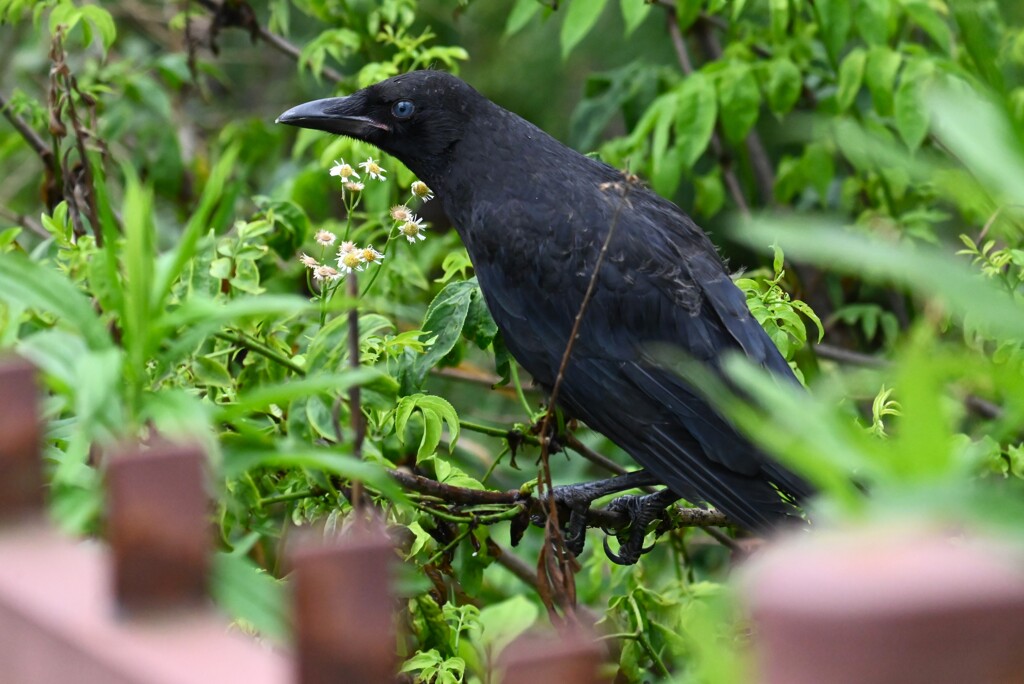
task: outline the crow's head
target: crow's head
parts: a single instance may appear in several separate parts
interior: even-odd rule
[[[477,106],[488,101],[467,84],[452,75],[436,71],[416,71],[382,81],[346,97],[322,99],[304,103],[286,111],[276,121],[280,123],[343,135],[370,143],[401,160],[417,175],[428,180],[442,168],[446,154],[460,139]]]

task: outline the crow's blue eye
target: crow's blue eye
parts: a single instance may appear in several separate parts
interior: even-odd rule
[[[393,105],[392,110],[392,114],[399,119],[406,119],[411,117],[415,110],[414,104],[408,100],[400,100]]]

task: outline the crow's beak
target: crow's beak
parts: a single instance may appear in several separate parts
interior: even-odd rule
[[[301,104],[286,111],[276,119],[276,123],[280,123],[305,128],[318,130],[363,139],[373,130],[389,131],[389,126],[359,112],[363,109],[363,98],[359,93],[346,97],[320,99]]]

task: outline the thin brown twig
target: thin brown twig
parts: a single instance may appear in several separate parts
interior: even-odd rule
[[[550,598],[557,599],[567,617],[571,618],[575,605],[574,559],[566,550],[559,523],[557,506],[554,496],[547,496],[547,517],[545,523],[545,539],[551,543],[543,545],[538,564],[538,583],[542,599],[547,606],[551,617],[556,616]],[[571,329],[550,394],[548,407],[540,423],[541,449],[541,491],[554,492],[548,455],[550,446],[549,429],[569,360],[587,308],[596,287],[597,280],[630,188],[628,176],[625,182],[611,183],[601,189],[621,188],[621,195],[612,217],[608,230],[599,252],[585,292]],[[552,598],[545,589],[549,587],[556,591]],[[547,579],[550,584],[545,583],[542,579]]]
[[[42,225],[27,215],[19,214],[10,210],[5,207],[0,206],[0,216],[7,220],[15,223],[27,229],[43,238],[49,238],[50,234],[45,229]]]
[[[565,439],[565,446],[596,465],[614,474],[619,475],[625,474],[628,471],[622,466],[603,455],[591,449],[584,444],[572,433],[569,433]]]
[[[881,357],[865,354],[826,343],[815,344],[813,348],[818,357],[843,363],[854,365],[869,367],[883,367],[888,365],[889,361]]]
[[[488,537],[487,542],[487,546],[489,555],[523,582],[536,590],[537,588],[537,579],[536,572],[524,561],[519,557],[505,549]]]
[[[279,35],[258,24],[251,26],[238,25],[234,25],[251,31],[269,46],[281,53],[297,61],[301,59],[301,50],[291,42]],[[202,6],[212,13],[219,16],[222,11],[222,4],[213,0],[195,0]],[[321,70],[321,74],[329,80],[336,83],[342,81],[343,77],[339,72],[328,66],[324,66]]]
[[[0,93],[0,111],[38,156],[45,165],[50,166],[54,164],[53,152],[39,134],[23,119],[12,111],[9,101]]]

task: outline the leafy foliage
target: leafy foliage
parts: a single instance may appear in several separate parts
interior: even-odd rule
[[[347,487],[358,479],[402,543],[403,671],[423,682],[484,682],[505,645],[543,622],[543,603],[504,540],[523,536],[519,554],[531,569],[545,542],[517,503],[456,503],[396,485],[396,468],[470,494],[533,489],[538,439],[531,429],[543,399],[523,384],[486,309],[465,250],[408,170],[363,144],[271,125],[276,114],[295,102],[353,89],[413,68],[477,69],[486,46],[524,41],[548,67],[516,84],[517,63],[472,80],[483,93],[505,93],[509,108],[548,112],[542,127],[564,130],[573,146],[637,173],[716,232],[736,261],[752,265],[737,281],[754,315],[810,388],[781,387],[739,359],[728,362],[729,384],[684,366],[679,367],[764,448],[811,479],[823,492],[810,511],[816,525],[916,516],[1020,534],[1024,407],[1024,223],[1024,16],[1015,3],[890,0],[608,2],[515,0],[342,2],[307,0],[231,3],[253,13],[217,12],[212,3],[193,3],[171,21],[140,3],[0,0],[0,29],[5,48],[0,157],[7,172],[0,196],[0,346],[34,360],[48,389],[46,450],[53,517],[80,535],[97,533],[104,491],[94,455],[115,440],[165,434],[201,441],[216,473],[220,545],[214,568],[215,597],[244,627],[276,640],[287,637],[281,555],[287,525],[342,528],[352,513]],[[728,551],[698,529],[660,531],[656,550],[631,570],[610,564],[592,538],[575,579],[578,600],[595,612],[614,647],[617,681],[730,682],[751,680],[743,627],[730,593]],[[600,436],[561,420],[558,431],[628,467],[628,459]],[[562,482],[596,478],[602,471],[575,458],[553,467]],[[581,94],[570,113],[548,104],[555,88]],[[257,26],[278,36],[251,44]]]

